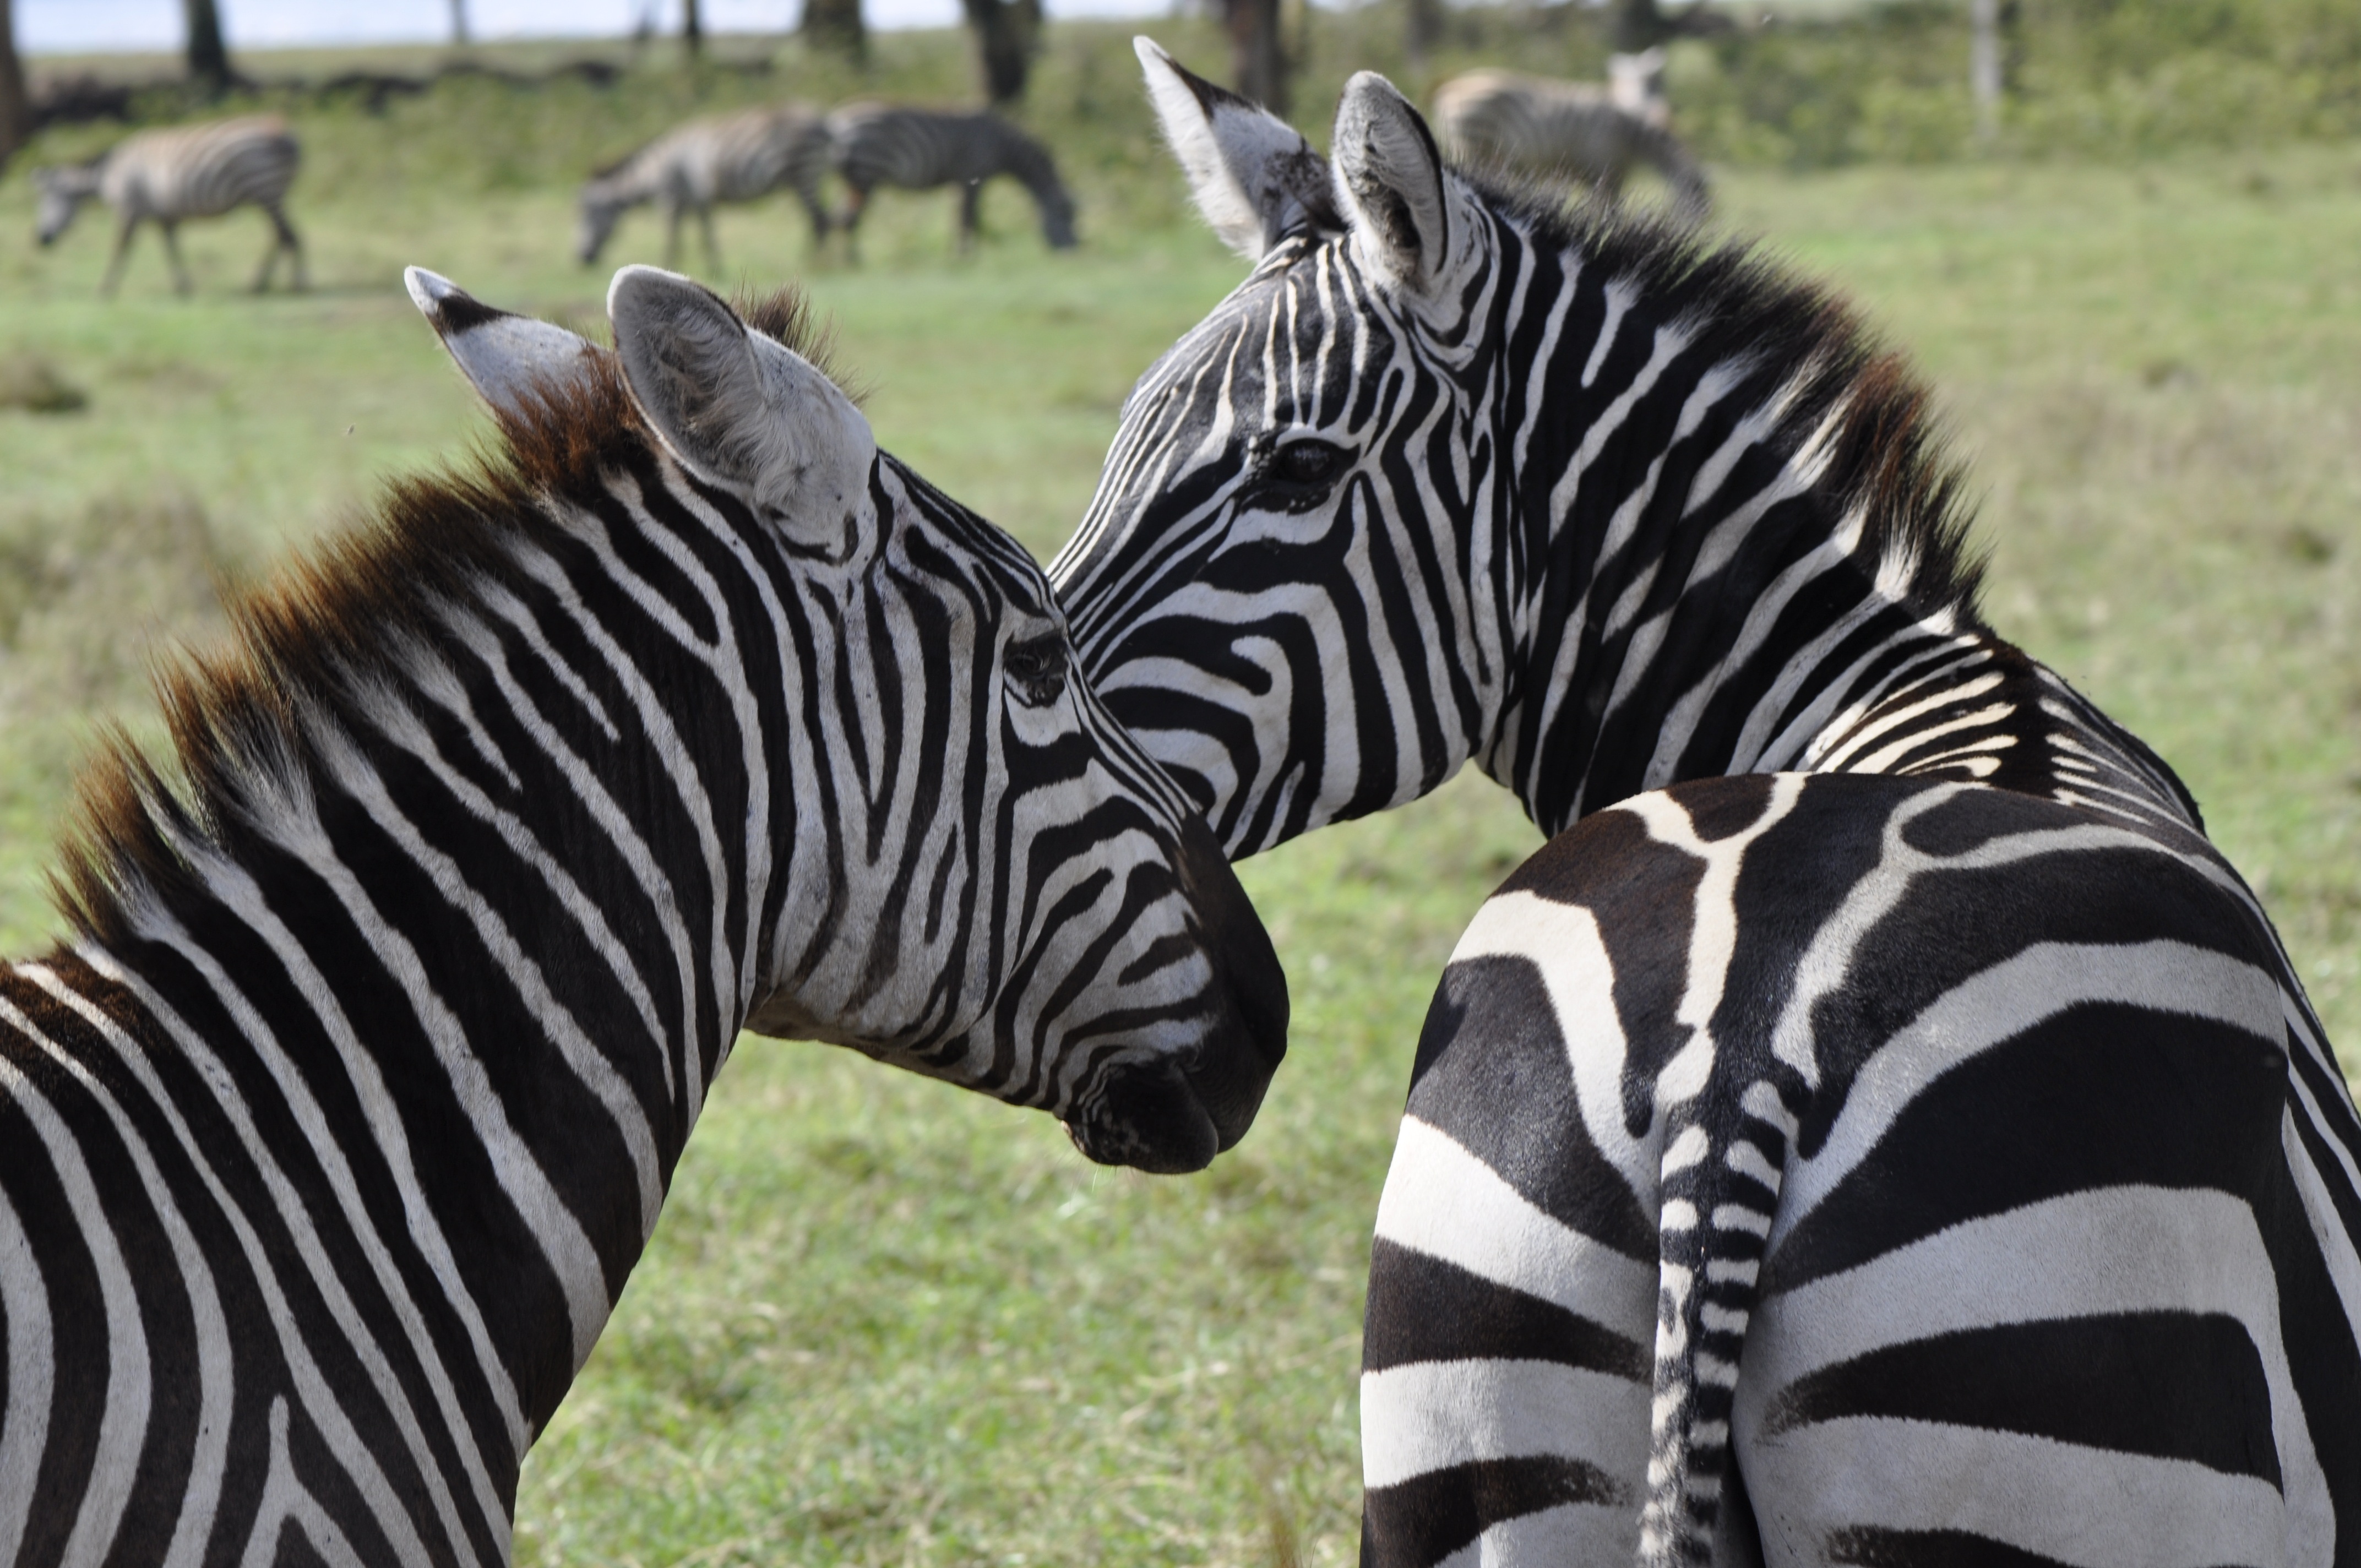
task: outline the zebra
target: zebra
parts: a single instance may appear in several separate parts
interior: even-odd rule
[[[1060,181],[1050,155],[1040,144],[991,112],[939,112],[872,101],[842,106],[827,116],[832,164],[848,186],[848,203],[840,224],[851,245],[872,194],[880,184],[920,192],[953,183],[960,187],[957,245],[963,255],[975,244],[982,184],[1005,173],[1024,185],[1035,199],[1046,242],[1054,249],[1077,246],[1074,203]]]
[[[1557,81],[1499,70],[1477,70],[1451,78],[1435,90],[1432,106],[1440,137],[1460,156],[1540,181],[1572,181],[1589,185],[1612,203],[1635,165],[1654,169],[1671,188],[1673,210],[1692,221],[1702,220],[1710,211],[1710,190],[1703,170],[1669,129],[1669,110],[1661,91],[1661,49],[1638,56],[1615,56],[1617,73],[1609,86]]]
[[[396,484],[378,521],[235,607],[236,645],[165,680],[173,754],[153,762],[115,742],[85,777],[60,883],[72,937],[46,958],[0,968],[0,1563],[505,1563],[521,1460],[581,1366],[647,1238],[682,1149],[739,1028],[818,1038],[1064,1118],[1084,1154],[1161,1169],[1199,1167],[1245,1129],[1284,1042],[1285,983],[1255,915],[1201,824],[1090,695],[1041,573],[1018,544],[877,450],[863,418],[800,348],[814,343],[792,295],[737,313],[686,278],[630,267],[609,291],[615,350],[489,306],[415,269],[409,288],[499,421],[500,453],[471,470]]]
[[[1294,131],[1141,44],[1152,97],[1206,217],[1256,264],[1246,281],[1147,372],[1127,400],[1097,496],[1050,574],[1097,689],[1239,855],[1426,794],[1472,759],[1554,837],[1477,914],[1436,992],[1376,1226],[1363,1351],[1364,1563],[2356,1563],[2361,1553],[2361,1118],[2272,927],[2166,763],[1981,619],[1962,490],[1912,378],[1830,298],[1740,247],[1709,247],[1680,228],[1538,208],[1446,168],[1417,112],[1374,74],[1347,84],[1326,165]]]
[[[294,289],[309,287],[302,241],[284,214],[283,200],[300,164],[300,147],[281,116],[258,115],[136,134],[89,162],[75,166],[38,169],[32,172],[38,196],[37,237],[47,249],[64,233],[85,201],[102,198],[119,218],[116,243],[100,291],[111,298],[120,282],[134,233],[142,222],[154,221],[161,233],[178,293],[190,294],[192,286],[177,244],[178,226],[184,218],[218,216],[246,205],[259,206],[270,221],[274,236],[251,288],[258,294],[269,288],[281,252],[291,256]]]
[[[711,218],[715,203],[755,201],[783,185],[793,189],[810,218],[816,246],[824,244],[831,225],[820,188],[829,166],[828,135],[823,116],[807,104],[788,104],[693,120],[675,127],[633,153],[596,171],[579,192],[577,258],[585,267],[596,263],[624,212],[653,201],[659,204],[666,225],[665,267],[677,265],[683,215],[695,213],[710,269],[722,268]]]

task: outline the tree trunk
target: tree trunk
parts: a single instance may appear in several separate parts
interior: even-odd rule
[[[1443,0],[1407,0],[1407,38],[1408,57],[1413,71],[1422,71],[1426,65],[1430,53],[1441,42],[1444,19]]]
[[[2001,49],[1999,36],[1999,0],[1971,0],[1971,28],[1970,74],[1979,142],[1988,147],[1997,138],[2003,82]]]
[[[29,135],[31,115],[20,59],[16,49],[13,22],[13,0],[0,0],[0,167],[4,167]]]
[[[450,0],[450,5],[453,45],[457,48],[466,48],[470,41],[467,7],[467,0]]]
[[[1235,90],[1283,118],[1288,112],[1287,62],[1281,41],[1279,0],[1224,0],[1224,18],[1232,41]]]
[[[800,29],[807,43],[816,48],[836,50],[859,60],[865,59],[866,31],[860,0],[806,0]]]
[[[1022,98],[1037,39],[1040,13],[1038,0],[963,0],[967,19],[974,34],[988,102],[996,106],[1014,103]]]
[[[703,39],[700,0],[684,0],[682,37],[686,52],[693,58],[701,53]]]
[[[190,76],[216,93],[228,84],[231,73],[215,0],[184,0],[187,37],[186,50]]]

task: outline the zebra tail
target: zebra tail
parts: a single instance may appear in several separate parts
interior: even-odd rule
[[[1667,1135],[1661,1178],[1660,1281],[1646,1502],[1642,1516],[1640,1561],[1647,1568],[1685,1568],[1714,1560],[1717,1537],[1726,1528],[1751,1534],[1752,1522],[1735,1466],[1731,1419],[1744,1343],[1795,1120],[1773,1084],[1758,1080],[1733,1102],[1719,1083],[1682,1108]],[[1731,1519],[1722,1519],[1724,1501],[1731,1502]]]

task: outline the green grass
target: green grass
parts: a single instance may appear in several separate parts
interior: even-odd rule
[[[1327,1563],[1351,1560],[1356,1502],[1354,1376],[1367,1234],[1419,1023],[1442,959],[1484,893],[1537,841],[1499,791],[1466,778],[1414,809],[1319,835],[1243,868],[1288,964],[1297,1006],[1293,1049],[1253,1137],[1203,1177],[1161,1180],[1088,1167],[1051,1124],[817,1047],[748,1041],[724,1079],[615,1324],[527,1468],[518,1554],[525,1563]],[[2219,839],[2262,889],[2336,1036],[2361,1047],[2361,146],[2332,145],[2114,166],[1999,164],[1812,174],[1720,170],[1729,216],[1833,280],[1918,360],[1976,462],[1997,622],[2157,745],[2197,788]],[[198,298],[173,300],[149,238],[114,305],[93,300],[105,238],[88,220],[54,253],[0,245],[0,356],[45,362],[89,399],[78,413],[0,412],[0,939],[22,952],[49,927],[38,882],[72,752],[97,715],[139,715],[139,652],[151,639],[204,633],[208,574],[242,575],[365,506],[383,477],[458,456],[485,427],[398,287],[401,263],[432,264],[496,303],[593,321],[608,272],[572,266],[566,169],[636,134],[686,90],[661,82],[601,101],[566,154],[559,107],[472,97],[301,122],[315,159],[296,197],[321,289],[300,300],[238,296],[264,237],[249,217],[188,232]],[[1238,277],[1238,265],[1191,225],[1138,115],[1118,30],[1059,30],[1042,116],[1071,128],[1087,246],[1047,254],[1020,196],[994,192],[982,256],[951,264],[947,197],[884,202],[864,267],[809,263],[799,214],[785,201],[723,217],[730,281],[800,276],[837,322],[882,442],[1047,554],[1079,515],[1131,378]],[[877,80],[949,96],[961,84],[956,42],[885,40]],[[494,178],[454,159],[514,120],[531,154]],[[18,176],[0,182],[0,236],[29,231],[29,194]],[[611,262],[654,258],[652,219],[628,222]]]

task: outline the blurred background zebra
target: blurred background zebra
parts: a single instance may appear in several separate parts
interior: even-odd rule
[[[84,202],[103,198],[119,219],[115,246],[101,291],[111,295],[119,284],[134,234],[140,223],[152,221],[159,227],[178,292],[188,294],[192,285],[178,246],[177,227],[183,219],[222,215],[246,204],[261,208],[272,225],[272,241],[252,286],[257,293],[268,288],[282,251],[291,257],[294,288],[308,285],[302,244],[284,214],[283,200],[300,165],[300,148],[285,122],[276,115],[259,115],[140,133],[84,165],[34,170],[39,198],[37,238],[47,248],[63,234]]]
[[[1041,572],[1019,545],[883,455],[851,402],[791,345],[811,339],[788,295],[739,316],[691,281],[640,267],[614,280],[612,353],[412,272],[412,292],[500,418],[500,451],[471,472],[400,485],[377,521],[238,604],[234,648],[167,677],[175,754],[159,764],[117,744],[86,778],[63,881],[74,938],[40,962],[0,967],[0,1562],[506,1563],[521,1462],[582,1365],[649,1236],[681,1153],[741,1025],[847,1044],[879,1059],[1062,1116],[1086,1153],[1168,1169],[1198,1167],[1246,1130],[1285,1041],[1286,992],[1267,938],[1202,824],[1068,669],[1069,643]]]
[[[624,212],[653,202],[658,205],[665,225],[665,267],[677,266],[682,219],[693,212],[698,223],[709,267],[718,272],[722,265],[712,225],[716,203],[752,202],[784,186],[793,190],[810,218],[816,246],[824,242],[831,225],[820,188],[829,166],[828,132],[820,114],[806,104],[789,104],[691,120],[596,173],[580,190],[577,257],[586,266],[597,261]]]
[[[832,161],[850,189],[843,225],[849,243],[875,189],[882,185],[917,192],[959,185],[957,244],[962,254],[974,245],[982,184],[1006,174],[1032,193],[1046,242],[1055,249],[1076,246],[1074,203],[1059,179],[1050,155],[1039,143],[993,114],[939,112],[880,103],[860,103],[837,109],[827,117]]]
[[[1464,159],[1543,182],[1570,182],[1592,188],[1609,200],[1619,199],[1631,174],[1639,168],[1653,170],[1669,186],[1675,211],[1694,221],[1710,211],[1710,191],[1704,170],[1670,129],[1669,105],[1662,93],[1663,50],[1613,57],[1615,73],[1609,84],[1556,81],[1493,68],[1469,71],[1448,80],[1434,91],[1432,106],[1436,130],[1448,149]]]

